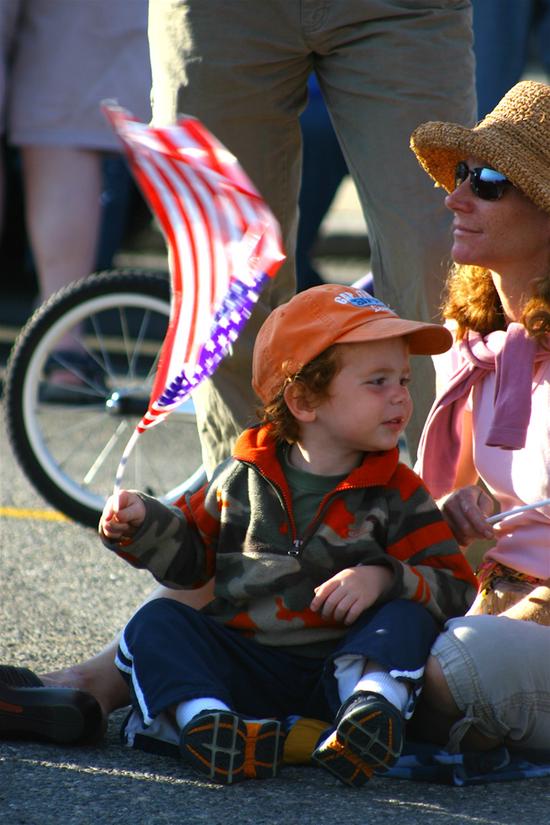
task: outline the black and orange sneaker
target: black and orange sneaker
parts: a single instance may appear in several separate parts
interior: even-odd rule
[[[401,753],[404,741],[404,728],[403,717],[396,707],[378,693],[356,692],[341,707],[336,719],[336,728],[333,734],[321,741],[312,754],[312,761],[335,774],[343,782],[355,787],[361,786],[374,774],[382,774],[395,764]]]
[[[180,751],[186,763],[214,782],[227,785],[248,779],[268,779],[276,776],[282,759],[284,737],[281,730],[280,722],[274,719],[248,720],[231,711],[219,710],[206,710],[193,718],[182,730],[180,740]]]
[[[56,688],[44,686],[40,679],[31,671],[26,668],[6,666],[0,666],[0,739],[30,739],[47,741],[59,744],[80,744],[97,742],[101,738],[104,728],[104,721],[101,709],[96,699],[90,693],[70,688]]]
[[[339,742],[336,730],[318,744],[313,752],[311,758],[314,763],[329,771],[344,783],[354,787],[361,787],[373,776],[373,770],[358,756]]]

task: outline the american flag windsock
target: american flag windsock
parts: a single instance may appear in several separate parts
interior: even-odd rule
[[[274,276],[285,257],[277,222],[234,156],[195,118],[184,116],[174,126],[156,127],[138,122],[130,113],[110,102],[105,102],[102,109],[124,145],[132,172],[158,222],[167,242],[171,287],[171,312],[148,407],[125,450],[117,472],[115,491],[119,488],[127,459],[139,434],[164,420],[202,381],[213,373],[246,323],[267,279]]]

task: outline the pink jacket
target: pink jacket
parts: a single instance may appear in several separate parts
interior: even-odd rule
[[[428,417],[421,440],[416,470],[423,478],[433,496],[439,498],[453,489],[458,459],[462,416],[468,399],[472,409],[474,440],[474,462],[479,475],[504,510],[550,497],[550,352],[528,337],[520,324],[510,324],[507,330],[494,332],[484,339],[471,333],[466,340],[455,345],[449,354],[433,358],[440,381],[447,388],[437,399]],[[541,578],[550,577],[550,508],[546,507],[506,518],[495,526],[497,542],[487,555],[511,567]]]

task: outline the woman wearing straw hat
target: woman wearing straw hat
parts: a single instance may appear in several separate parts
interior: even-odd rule
[[[530,81],[517,84],[474,130],[448,123],[425,123],[412,134],[412,147],[424,169],[449,192],[444,202],[454,214],[452,257],[456,263],[448,279],[443,313],[452,325],[456,340],[451,359],[444,359],[438,370],[440,380],[447,373],[446,381],[425,425],[417,468],[434,496],[442,501],[443,510],[460,544],[466,545],[476,538],[495,538],[480,571],[480,592],[474,612],[499,613],[550,575],[550,501],[550,471],[550,86]],[[491,527],[485,519],[493,513],[494,501],[477,483],[481,478],[503,512],[514,511]],[[537,508],[523,509],[529,504],[539,504]]]
[[[434,645],[428,668],[423,717],[442,721],[441,741],[457,745],[467,733],[463,743],[487,748],[503,741],[511,747],[548,749],[550,740],[550,670],[548,663],[549,629],[531,623],[550,624],[550,303],[550,86],[528,80],[513,87],[490,114],[471,130],[452,123],[428,122],[415,129],[410,144],[424,170],[448,192],[444,203],[454,214],[452,257],[455,263],[448,278],[443,313],[456,337],[451,359],[437,365],[439,384],[446,380],[428,418],[421,441],[417,469],[441,507],[460,544],[466,546],[475,538],[491,538],[494,542],[480,568],[480,591],[470,613],[489,613],[451,620]],[[490,519],[496,501],[500,515]],[[533,620],[518,623],[513,617]]]

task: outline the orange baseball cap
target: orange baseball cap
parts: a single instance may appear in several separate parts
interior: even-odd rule
[[[453,343],[451,333],[442,325],[402,319],[384,303],[363,290],[338,284],[323,284],[298,293],[287,303],[279,306],[268,316],[257,336],[253,352],[252,386],[259,397],[265,404],[275,398],[286,378],[294,376],[308,363],[330,346],[337,343],[354,343],[406,337],[411,354],[437,354],[447,351]]]

